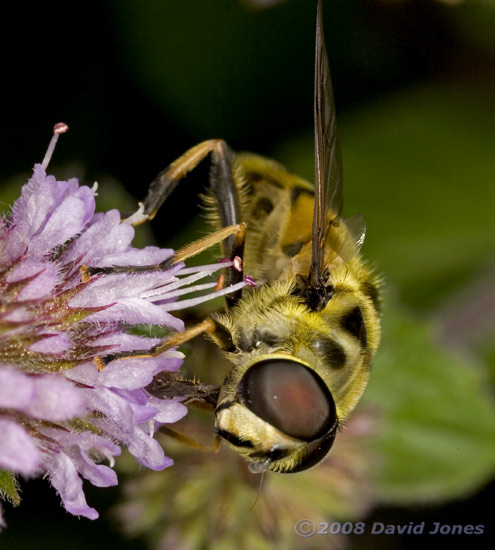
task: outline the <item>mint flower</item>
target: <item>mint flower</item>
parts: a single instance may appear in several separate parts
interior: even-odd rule
[[[47,476],[69,513],[95,519],[98,512],[87,504],[82,485],[82,477],[98,487],[117,485],[117,476],[112,466],[123,445],[143,466],[158,471],[173,464],[152,435],[161,424],[175,422],[187,414],[180,398],[161,400],[150,395],[145,388],[159,371],[176,371],[181,366],[183,354],[172,349],[157,357],[125,359],[112,362],[99,372],[94,359],[105,354],[136,349],[149,349],[160,341],[156,338],[147,338],[130,333],[128,326],[145,323],[183,330],[183,323],[168,312],[235,290],[245,283],[198,298],[175,302],[176,296],[216,285],[208,283],[194,287],[186,286],[229,264],[189,268],[180,264],[167,271],[148,273],[120,273],[95,277],[83,283],[80,266],[147,265],[160,263],[172,255],[172,250],[149,247],[139,250],[131,246],[135,229],[128,223],[123,223],[117,210],[95,214],[96,187],[79,186],[77,180],[59,181],[45,172],[59,134],[67,130],[67,125],[59,124],[54,129],[54,136],[43,164],[35,166],[33,175],[23,189],[8,218],[0,217],[0,496],[18,505],[17,476]],[[0,527],[4,524],[0,506]]]

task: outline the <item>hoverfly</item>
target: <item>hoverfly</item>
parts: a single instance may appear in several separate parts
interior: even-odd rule
[[[206,202],[218,231],[177,252],[172,259],[159,265],[134,268],[88,268],[88,275],[132,269],[142,271],[167,268],[221,241],[226,257],[242,256],[245,270],[255,278],[257,288],[247,287],[227,298],[227,312],[214,314],[198,325],[168,338],[151,350],[116,354],[101,358],[102,365],[122,357],[155,355],[205,332],[224,352],[232,366],[221,388],[184,380],[157,379],[148,389],[158,397],[179,395],[209,403],[215,411],[215,432],[249,462],[251,471],[300,472],[319,462],[330,450],[338,430],[357,403],[368,381],[371,363],[379,342],[378,279],[357,254],[364,238],[364,220],[360,215],[346,220],[341,217],[342,197],[342,167],[336,128],[336,116],[322,24],[322,4],[317,0],[316,25],[314,121],[315,125],[315,186],[288,172],[276,162],[251,154],[234,154],[223,140],[210,140],[193,147],[157,176],[151,185],[144,203],[144,214],[151,219],[182,178],[207,156],[211,154],[212,166]],[[237,282],[243,275],[231,269],[227,276],[227,285]]]

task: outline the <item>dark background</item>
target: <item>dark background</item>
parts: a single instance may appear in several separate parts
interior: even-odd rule
[[[49,2],[30,4],[18,2],[2,8],[0,40],[2,55],[0,174],[2,188],[18,173],[28,174],[33,164],[42,160],[54,122],[68,122],[71,131],[60,140],[52,166],[74,165],[86,183],[111,177],[118,180],[139,200],[155,174],[190,146],[210,137],[223,137],[237,150],[252,150],[272,157],[286,140],[294,144],[312,131],[314,13],[310,1],[290,0],[280,7],[255,12],[232,0],[104,1],[88,1],[83,3]],[[325,25],[338,113],[343,119],[387,95],[426,84],[463,92],[477,98],[487,117],[493,117],[494,65],[494,11],[478,11],[468,2],[456,9],[432,0],[398,1],[338,0],[325,3]],[[112,549],[144,547],[137,541],[125,541],[104,521],[92,522],[67,515],[45,480],[22,482],[24,501],[18,511],[4,505],[8,529],[0,537],[0,549],[34,548],[75,550],[108,544]],[[488,512],[493,502],[493,484],[463,499],[437,507],[379,508],[369,521],[400,522],[434,521],[490,524]],[[155,226],[159,241],[170,242],[177,224],[195,213],[190,197],[197,194],[205,174],[201,171],[186,185],[180,186],[172,206]],[[415,538],[378,537],[353,541],[356,548],[418,548],[428,543]],[[119,496],[117,490],[88,489],[88,501],[102,512]],[[485,548],[487,537],[449,539],[449,547]]]

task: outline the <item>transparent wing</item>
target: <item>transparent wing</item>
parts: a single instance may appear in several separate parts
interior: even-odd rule
[[[332,221],[339,217],[342,207],[342,162],[340,149],[337,136],[336,116],[330,72],[324,37],[321,0],[317,0],[315,60],[315,96],[314,113],[315,135],[315,201],[312,234],[312,257],[308,282],[310,287],[321,288],[326,280],[324,260],[325,254],[325,246]]]
[[[343,220],[344,225],[345,224],[347,236],[339,253],[342,259],[346,262],[350,261],[360,250],[364,242],[366,231],[366,221],[363,214],[357,214]]]

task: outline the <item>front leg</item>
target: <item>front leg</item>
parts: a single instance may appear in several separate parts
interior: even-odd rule
[[[83,282],[87,282],[91,276],[101,274],[150,272],[165,270],[174,264],[187,259],[218,243],[222,245],[223,255],[232,260],[238,255],[242,263],[246,226],[240,220],[239,191],[242,187],[240,176],[232,168],[233,153],[223,140],[216,139],[203,142],[190,149],[161,172],[150,185],[145,199],[141,206],[141,212],[136,217],[137,221],[129,222],[135,225],[154,218],[162,204],[173,191],[181,180],[210,153],[212,158],[212,167],[210,173],[210,189],[221,226],[220,230],[181,249],[171,259],[156,265],[142,266],[124,266],[100,267],[82,266]],[[242,281],[242,269],[227,271],[225,285],[229,286]],[[241,297],[240,290],[226,297],[228,307],[232,307]]]
[[[236,349],[233,343],[231,334],[224,326],[216,322],[212,318],[208,318],[200,323],[189,328],[182,332],[178,332],[166,338],[158,344],[146,350],[135,350],[110,354],[102,357],[95,357],[94,362],[99,370],[103,370],[108,363],[118,360],[133,358],[142,358],[155,357],[174,347],[178,346],[190,340],[203,333],[208,333],[216,344],[223,350],[227,352],[235,352]]]

